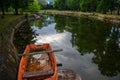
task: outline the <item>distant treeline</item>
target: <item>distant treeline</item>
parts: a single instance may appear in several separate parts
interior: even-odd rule
[[[18,14],[18,12],[21,12],[28,11],[28,8],[31,12],[31,10],[34,11],[37,9],[41,10],[40,9],[40,6],[38,0],[0,0],[0,10],[4,16],[5,12],[15,12],[13,13]]]
[[[112,14],[113,12],[119,15],[120,13],[120,0],[53,0],[53,2],[48,2],[45,0],[0,0],[0,10],[2,13],[4,15],[6,11],[10,11],[9,10],[13,12],[14,10],[15,14],[18,14],[18,12],[31,11],[36,12],[34,11],[39,11],[41,9],[50,9],[65,10],[81,11],[86,12],[97,12],[107,14],[105,13],[110,13]]]
[[[61,10],[73,10],[77,11],[90,12],[98,12],[106,14],[108,12],[112,14],[114,12],[116,12],[119,16],[120,6],[120,0],[54,0],[53,7],[53,8]]]

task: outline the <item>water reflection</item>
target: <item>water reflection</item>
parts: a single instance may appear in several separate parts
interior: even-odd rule
[[[16,31],[14,35],[14,43],[19,53],[23,53],[24,50],[26,46],[27,45],[31,43],[34,43],[36,41],[32,39],[35,37],[36,37],[37,33],[36,35],[35,31],[32,30],[30,26],[29,22],[26,22],[26,24],[24,24],[17,30]]]
[[[119,45],[120,41],[119,40],[120,36],[119,38],[120,32],[119,30],[118,32],[119,28],[118,27],[114,27],[114,29],[112,26],[112,30],[109,35],[109,37],[108,35],[105,42],[104,40],[104,46],[103,44],[104,50],[103,48],[102,52],[98,51],[95,51],[95,55],[93,59],[93,62],[97,64],[98,64],[99,68],[99,69],[103,75],[112,76],[116,76],[119,72],[120,74],[120,58],[119,60],[120,54],[120,47]]]
[[[31,29],[38,35],[33,39],[33,34],[31,35],[32,37],[29,39],[28,40],[36,40],[36,44],[48,42],[53,46],[53,48],[59,47],[58,46],[63,48],[65,50],[61,53],[63,54],[56,54],[58,62],[62,62],[65,68],[69,68],[68,67],[75,70],[76,71],[81,75],[83,80],[95,80],[99,79],[104,80],[119,80],[120,76],[120,26],[118,25],[114,25],[106,22],[102,22],[97,20],[80,17],[76,18],[77,17],[59,16],[55,15],[53,16],[49,15],[45,15],[41,20],[36,20],[30,23],[32,27]],[[31,34],[31,30],[24,29],[27,31]],[[19,41],[20,45],[22,43],[24,43]],[[28,35],[24,36],[22,37],[27,37]],[[24,33],[24,32],[25,31],[21,32]],[[19,39],[20,38],[16,39],[19,40]]]
[[[94,63],[98,64],[99,69],[103,75],[110,76],[116,76],[119,72],[120,74],[120,58],[119,60],[120,54],[120,28],[119,26],[115,27],[111,27],[115,25],[113,25],[106,22],[101,22],[96,20],[92,20],[87,18],[82,18],[68,17],[64,18],[64,19],[59,17],[55,17],[56,27],[57,31],[62,31],[66,30],[72,33],[72,37],[71,42],[73,46],[77,46],[77,50],[83,55],[90,53],[94,53],[94,57],[92,59]],[[64,23],[59,23],[62,21]],[[59,26],[57,25],[62,24]],[[61,27],[61,28],[58,27],[62,26]]]

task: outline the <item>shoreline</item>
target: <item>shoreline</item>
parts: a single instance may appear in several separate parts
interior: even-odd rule
[[[16,80],[17,78],[17,74],[19,62],[19,57],[17,56],[18,52],[13,42],[14,36],[14,34],[16,30],[17,29],[23,24],[27,21],[27,18],[26,20],[25,16],[22,16],[18,18],[7,24],[9,25],[5,26],[4,30],[0,33],[1,37],[0,35],[0,49],[1,47],[0,55],[1,53],[0,57],[1,63],[2,61],[0,68],[1,68],[0,75],[1,73],[0,78],[3,80],[9,79],[12,80]],[[35,15],[30,15],[32,16],[28,16],[28,20],[32,20],[34,20],[40,18],[40,15],[39,17]],[[8,77],[1,77],[5,75]]]
[[[116,15],[104,14],[97,13],[91,12],[92,13],[88,12],[84,12],[70,11],[66,11],[52,10],[42,10],[38,13],[48,14],[59,15],[74,16],[77,16],[75,17],[80,16],[84,16],[90,18],[97,19],[103,21],[105,20],[112,23],[116,24],[120,24],[120,15]]]

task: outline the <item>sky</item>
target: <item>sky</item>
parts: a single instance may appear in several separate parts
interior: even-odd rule
[[[53,2],[53,0],[47,0],[45,1],[52,2]]]

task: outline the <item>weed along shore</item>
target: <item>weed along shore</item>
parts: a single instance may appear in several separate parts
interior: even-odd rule
[[[85,17],[97,19],[102,21],[105,20],[112,23],[116,24],[120,24],[120,16],[118,15],[117,15],[103,14],[91,12],[86,12],[72,11],[66,11],[52,10],[41,10],[40,12],[47,14],[51,14],[62,15],[73,16],[77,16],[75,17],[80,16],[85,16]]]

